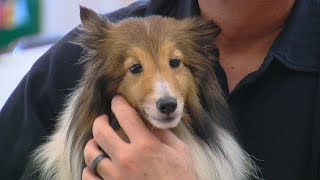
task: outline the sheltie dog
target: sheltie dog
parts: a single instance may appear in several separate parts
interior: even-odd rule
[[[81,60],[85,67],[85,72],[79,84],[68,98],[65,108],[58,120],[54,133],[49,137],[47,142],[36,149],[32,157],[32,164],[42,179],[66,180],[80,179],[84,165],[83,151],[86,143],[92,136],[92,125],[96,117],[104,113],[113,116],[110,107],[112,97],[118,94],[124,96],[131,105],[137,110],[144,122],[153,128],[169,129],[189,147],[192,155],[193,165],[199,180],[236,180],[249,179],[255,175],[256,167],[250,157],[237,142],[235,136],[235,129],[229,114],[228,108],[214,73],[213,62],[216,58],[212,55],[215,48],[214,40],[221,30],[212,22],[208,22],[196,17],[179,20],[167,17],[153,16],[142,18],[129,18],[116,22],[111,22],[107,19],[84,7],[80,7],[81,24],[79,36],[73,42],[83,48],[85,53]],[[122,130],[115,127],[118,133]]]

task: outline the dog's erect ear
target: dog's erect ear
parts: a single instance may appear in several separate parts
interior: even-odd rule
[[[217,24],[212,21],[204,20],[203,20],[200,18],[199,17],[197,23],[195,23],[195,27],[199,32],[202,37],[207,39],[209,37],[214,38],[220,34],[221,30]]]
[[[82,24],[83,25],[79,27],[80,33],[78,37],[71,41],[73,43],[80,46],[84,49],[89,51],[93,53],[99,48],[101,44],[105,41],[108,30],[111,28],[112,24],[108,19],[98,14],[92,10],[82,6],[80,6],[80,16]]]
[[[215,41],[216,37],[220,34],[221,30],[218,25],[213,22],[214,21],[210,21],[202,20],[204,19],[197,17],[193,17],[195,18],[188,18],[184,21],[188,21],[189,27],[188,25],[188,30],[189,32],[193,32],[194,36],[194,40],[197,44],[199,48],[197,51],[211,58],[215,59],[212,52],[216,49]]]
[[[107,19],[102,16],[98,14],[94,11],[90,9],[83,6],[80,6],[80,17],[82,24],[85,29],[89,30],[93,28],[107,28],[107,27],[112,24]]]
[[[221,31],[217,24],[212,21],[207,21],[202,19],[198,17],[193,18],[189,18],[182,20],[184,29],[186,29],[186,33],[189,33],[190,38],[192,42],[190,43],[195,44],[192,48],[198,56],[194,57],[193,61],[190,61],[189,67],[194,75],[198,80],[199,97],[201,100],[201,105],[206,110],[204,114],[208,113],[208,117],[201,117],[199,116],[204,113],[198,113],[194,110],[191,114],[195,114],[197,116],[193,119],[201,118],[193,122],[198,122],[202,121],[204,124],[199,125],[197,134],[204,139],[208,138],[212,132],[206,131],[208,125],[209,127],[213,122],[213,126],[219,125],[223,129],[227,129],[231,132],[233,132],[234,126],[230,119],[230,114],[228,106],[215,74],[214,63],[217,59],[215,55],[215,51],[217,47],[214,41]]]
[[[199,20],[197,24],[196,25],[197,30],[198,28],[200,38],[198,39],[198,43],[202,45],[203,53],[207,55],[210,58],[214,59],[217,58],[213,56],[213,50],[216,49],[215,38],[220,34],[221,30],[213,21],[209,21]]]
[[[71,41],[74,44],[78,45],[84,49],[93,53],[96,51],[105,40],[106,39],[107,31],[111,28],[112,24],[108,19],[98,14],[92,10],[82,6],[80,6],[80,16],[82,24],[83,25],[79,27],[80,32],[78,37]]]

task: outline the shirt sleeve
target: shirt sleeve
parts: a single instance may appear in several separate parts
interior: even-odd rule
[[[63,105],[65,96],[70,93],[72,88],[76,85],[77,81],[81,77],[82,65],[77,63],[83,49],[68,42],[78,34],[73,30],[50,49],[34,64],[30,70],[24,77],[11,95],[2,109],[0,113],[0,156],[1,154],[0,166],[1,172],[0,179],[19,179],[29,158],[30,154],[34,148],[44,141],[44,137],[50,133],[53,129],[53,125],[56,117]]]

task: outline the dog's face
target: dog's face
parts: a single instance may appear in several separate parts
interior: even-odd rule
[[[136,108],[142,117],[154,126],[158,128],[171,128],[176,126],[179,122],[183,113],[184,105],[189,90],[193,89],[194,79],[189,69],[184,64],[184,55],[182,51],[177,48],[174,41],[167,39],[165,39],[159,43],[156,49],[151,49],[148,47],[134,45],[126,51],[126,57],[121,71],[126,71],[122,81],[119,83],[118,93],[123,95],[130,102],[132,106]]]
[[[87,9],[81,9],[81,17],[84,35],[80,39],[80,43],[88,52],[87,63],[87,76],[94,74],[101,77],[108,77],[110,83],[106,88],[107,94],[115,88],[117,93],[123,95],[128,101],[139,113],[143,119],[155,127],[165,129],[177,126],[183,115],[185,107],[193,101],[190,97],[197,97],[199,81],[195,76],[200,62],[204,57],[200,49],[199,42],[206,46],[208,37],[212,37],[211,45],[213,48],[213,38],[218,32],[218,28],[207,30],[211,24],[198,23],[196,19],[191,19],[182,21],[157,16],[153,16],[142,19],[137,18],[127,19],[115,24],[112,23],[91,11]],[[208,36],[203,43],[202,36]],[[197,30],[204,31],[199,33]],[[115,80],[112,85],[112,80]]]
[[[195,82],[192,74],[190,70],[187,66],[187,57],[178,45],[179,38],[172,34],[170,36],[170,31],[178,30],[175,26],[173,19],[166,19],[158,17],[150,17],[143,20],[139,19],[130,19],[112,26],[109,31],[109,43],[113,44],[114,54],[121,54],[121,56],[116,55],[109,61],[121,61],[122,65],[117,71],[121,71],[121,79],[117,89],[117,93],[123,95],[138,112],[143,119],[155,127],[164,129],[177,126],[183,114],[185,102],[189,92],[195,92]]]

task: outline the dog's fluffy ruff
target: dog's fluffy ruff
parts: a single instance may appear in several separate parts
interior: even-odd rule
[[[224,130],[217,127],[219,143],[223,151],[215,151],[211,148],[202,140],[193,135],[183,122],[178,125],[175,133],[189,148],[193,157],[194,167],[198,176],[199,180],[244,180],[249,178],[249,176],[255,176],[255,168],[248,154],[244,151],[230,134]],[[74,103],[81,94],[84,88],[80,88],[73,93],[65,111],[58,121],[59,121],[57,131],[50,137],[48,142],[37,149],[33,157],[39,169],[41,179],[54,180],[62,180],[81,179],[82,165],[84,160],[81,158],[70,159],[70,157],[82,157],[82,150],[79,150],[71,154],[71,143],[65,143],[66,141],[67,132],[72,114],[75,110]],[[71,165],[71,162],[75,168],[74,172],[71,174],[72,170],[70,169]]]

